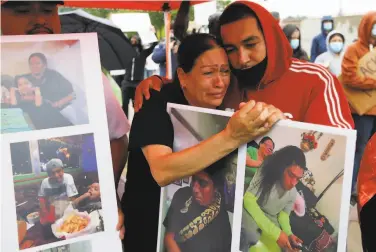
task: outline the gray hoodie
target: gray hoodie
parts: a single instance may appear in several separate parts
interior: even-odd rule
[[[321,54],[316,58],[315,63],[321,64],[322,65],[327,68],[332,73],[338,77],[341,73],[341,65],[345,50],[344,46],[339,54],[334,53],[330,47],[329,44],[329,40],[334,36],[332,35],[338,34],[342,35],[343,38],[344,36],[341,32],[334,30],[327,35],[326,42],[327,49],[328,51]]]

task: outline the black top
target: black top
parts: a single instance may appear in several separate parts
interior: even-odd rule
[[[43,100],[47,100],[52,102],[56,102],[69,95],[75,93],[72,84],[62,75],[58,72],[54,70],[47,68],[44,73],[41,79],[36,78],[30,74],[25,76],[31,81],[34,86],[39,86]]]
[[[124,241],[125,251],[143,251],[147,252],[156,250],[158,229],[160,193],[160,188],[152,176],[147,160],[144,156],[141,148],[148,145],[156,144],[168,146],[173,149],[174,129],[170,117],[166,110],[168,102],[186,105],[188,104],[179,85],[176,83],[164,86],[160,92],[151,90],[151,95],[149,100],[145,100],[142,109],[134,116],[131,128],[129,140],[129,152],[127,176],[124,194],[122,200],[122,206],[125,217],[125,223],[126,233]]]
[[[229,220],[229,215],[225,209],[224,198],[222,197],[219,214],[204,228],[191,238],[183,242],[178,242],[178,245],[182,252],[227,252],[231,251],[231,228]],[[185,187],[180,189],[175,193],[170,207],[164,221],[164,225],[167,231],[175,234],[177,238],[179,231],[192,222],[195,218],[200,216],[207,208],[200,205],[192,198],[192,202],[187,211],[182,210],[186,207],[186,202],[192,195],[192,191],[191,187]]]
[[[60,127],[64,127],[74,125],[70,121],[61,114],[59,109],[53,107],[49,104],[44,102],[41,106],[37,107],[34,101],[23,100],[20,94],[16,92],[17,105],[13,107],[18,107],[22,109],[29,117],[32,123],[34,128],[38,130],[42,129],[46,129]]]
[[[375,229],[376,223],[376,195],[375,195],[365,204],[360,212],[360,225],[362,233],[362,236],[363,248],[365,252],[371,252],[376,251]]]

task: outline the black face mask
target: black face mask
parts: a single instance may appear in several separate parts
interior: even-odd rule
[[[256,65],[248,69],[235,69],[231,66],[231,70],[236,77],[238,81],[240,88],[251,89],[256,89],[258,84],[259,84],[265,73],[267,65],[267,57],[264,57],[266,58]]]

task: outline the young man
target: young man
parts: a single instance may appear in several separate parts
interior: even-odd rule
[[[2,35],[56,34],[61,33],[61,26],[58,11],[58,5],[64,3],[61,1],[1,1],[1,27]],[[103,81],[108,123],[110,137],[112,159],[115,179],[115,185],[117,185],[122,171],[125,165],[127,158],[128,140],[126,134],[129,130],[130,126],[128,121],[113,93],[110,83],[107,78],[103,75]],[[125,231],[123,227],[123,215],[119,207],[119,220],[117,228],[120,232],[121,239]]]
[[[254,100],[273,105],[281,110],[288,117],[292,120],[344,128],[353,128],[353,122],[348,104],[344,94],[343,89],[338,80],[323,67],[291,58],[292,50],[286,37],[274,18],[266,9],[255,3],[243,1],[230,4],[221,15],[220,22],[220,38],[229,58],[234,76],[233,81],[227,91],[223,104],[223,108],[237,109],[240,102]],[[162,84],[159,78],[153,76],[140,84],[136,93],[135,111],[142,107],[142,95],[144,94],[147,100],[149,96],[149,87],[159,89]]]
[[[38,196],[43,197],[59,197],[63,196],[67,197],[72,200],[75,200],[72,198],[78,194],[78,192],[74,182],[72,175],[64,173],[63,162],[59,159],[51,159],[46,165],[46,169],[48,177],[43,180],[41,184],[40,189]]]

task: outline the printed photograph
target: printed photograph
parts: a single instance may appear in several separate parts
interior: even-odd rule
[[[90,241],[81,241],[75,243],[64,245],[53,248],[42,250],[37,252],[92,252],[92,246]]]
[[[87,134],[14,143],[10,144],[13,174],[18,230],[19,249],[21,250],[98,232],[104,231],[104,226],[102,210],[100,185],[98,173],[95,147],[93,134]]]
[[[340,218],[341,205],[349,202],[342,202],[343,188],[351,186],[350,184],[344,185],[344,176],[347,140],[346,136],[306,130],[289,126],[278,126],[266,135],[248,144],[247,149],[240,242],[240,252],[264,252],[296,251],[337,252],[340,221],[348,221]]]
[[[182,179],[183,183],[174,183],[162,188],[161,205],[159,252],[170,251],[177,247],[181,252],[207,251],[231,251],[233,218],[235,199],[236,180],[237,170],[238,150],[236,150],[229,155],[190,177]],[[170,114],[174,129],[174,151],[179,151],[190,147],[208,138],[224,129],[227,124],[229,117],[199,112],[176,108],[171,108]]]
[[[1,133],[12,133],[24,131],[38,130],[84,124],[89,122],[88,117],[84,76],[81,55],[80,40],[57,40],[55,41],[33,42],[15,42],[1,43],[2,50],[1,61],[7,63],[2,65],[1,80]]]

